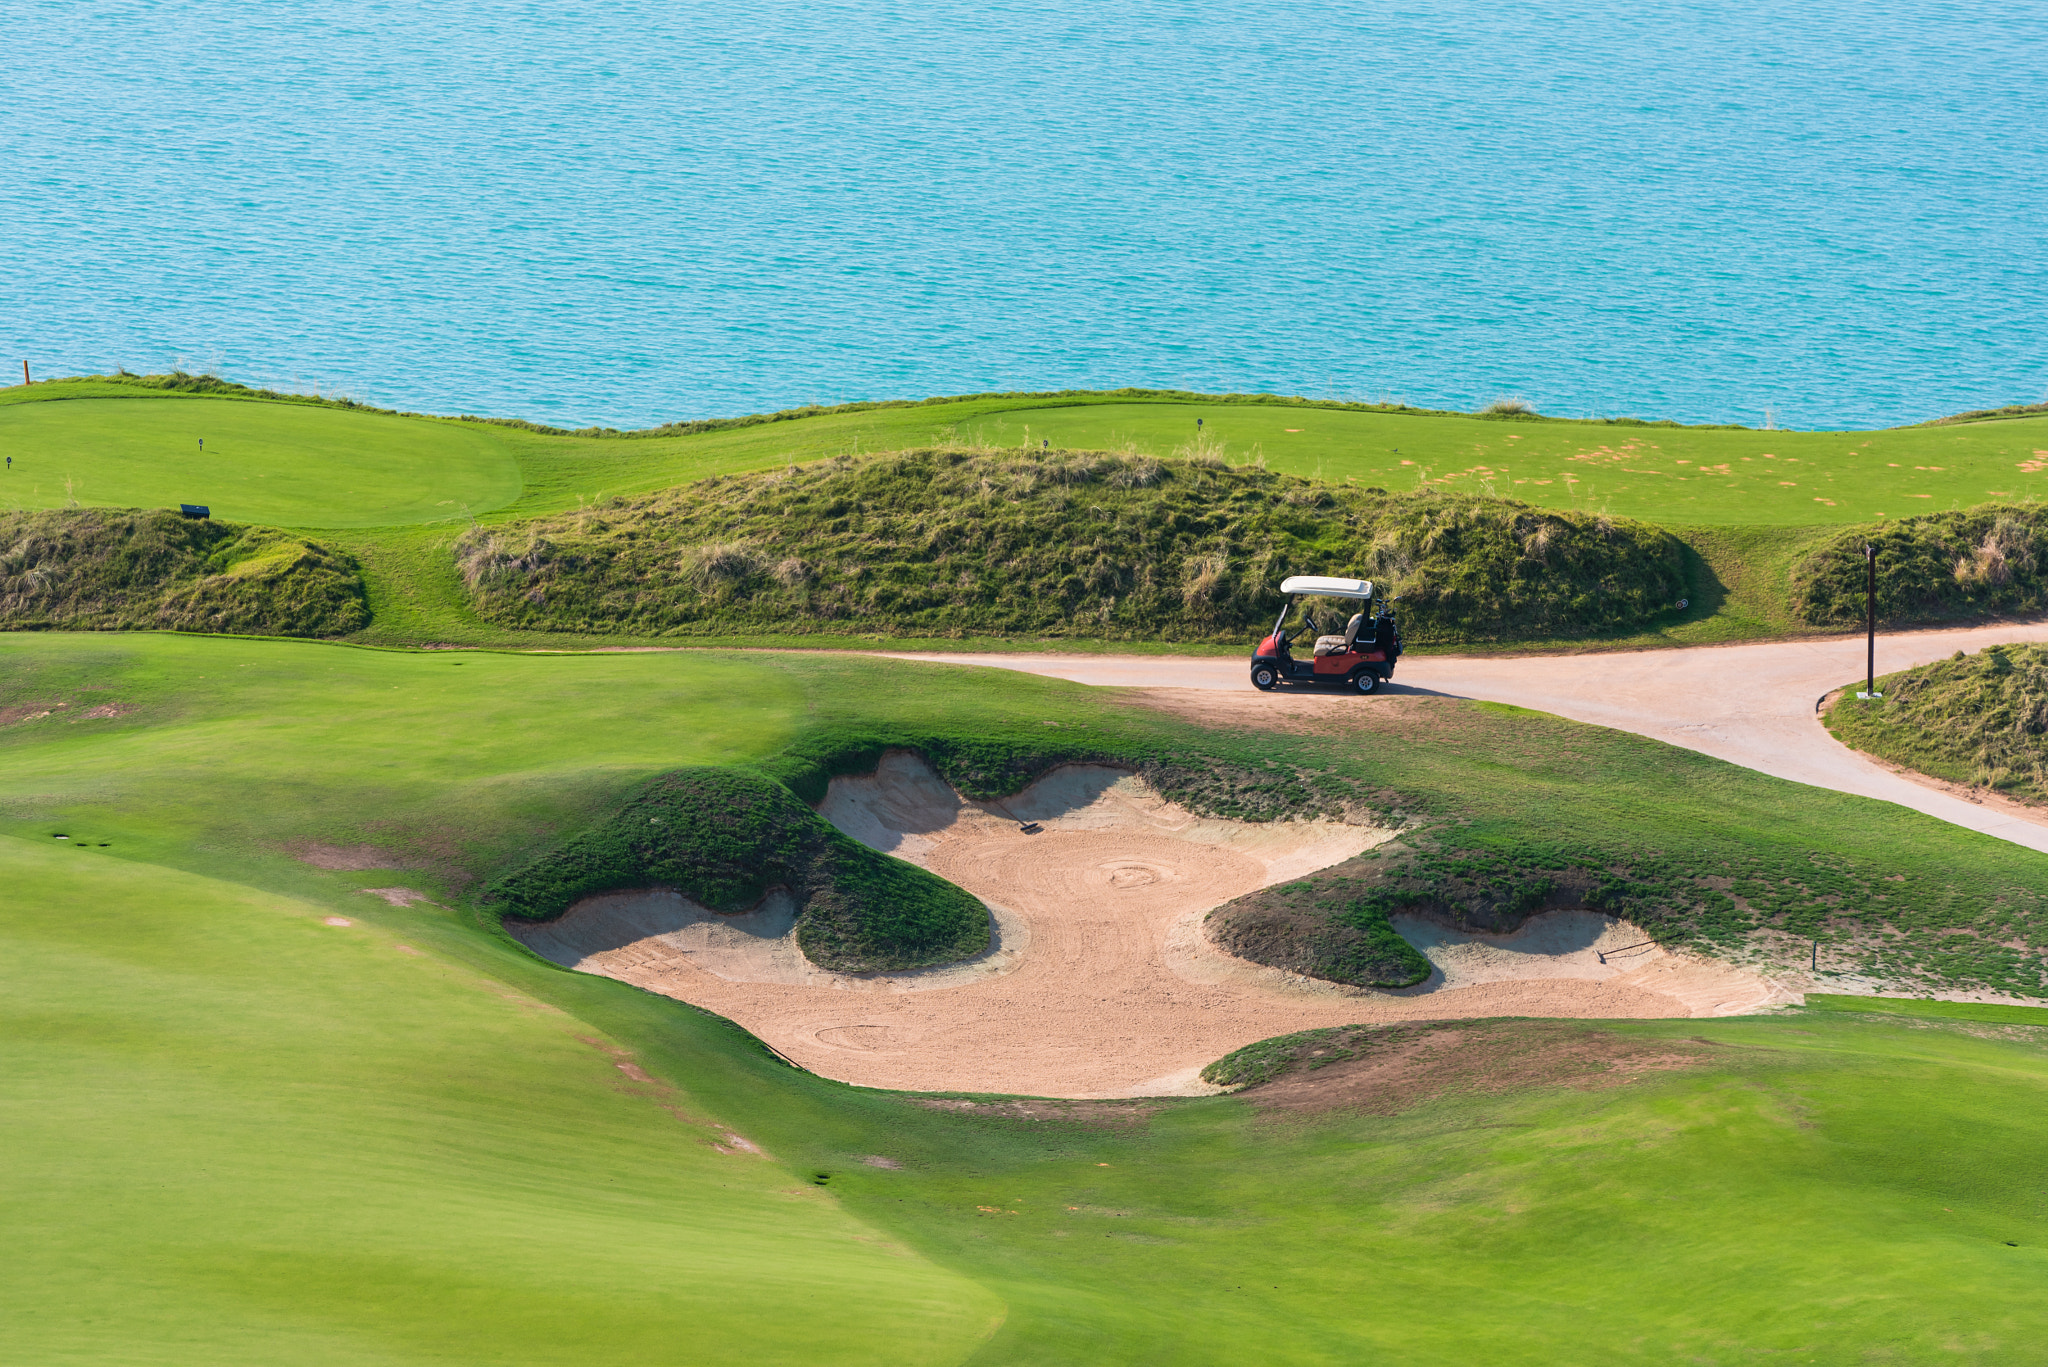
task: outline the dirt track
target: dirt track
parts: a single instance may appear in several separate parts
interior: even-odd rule
[[[1864,678],[1865,644],[1861,636],[1735,646],[1551,656],[1477,657],[1408,655],[1398,666],[1396,683],[1379,699],[1296,692],[1257,693],[1249,687],[1244,659],[1051,655],[898,655],[893,658],[1006,668],[1096,685],[1231,692],[1233,710],[1381,706],[1404,693],[1435,693],[1507,703],[1647,736],[1782,778],[1885,800],[2037,850],[2048,851],[2048,814],[2034,814],[2005,803],[1975,803],[1936,784],[1900,774],[1837,743],[1814,716],[1821,695]],[[1968,629],[1880,634],[1876,672],[1884,674],[2000,642],[2048,641],[2048,620]]]
[[[897,754],[871,779],[836,780],[821,812],[853,836],[947,876],[995,907],[1000,945],[980,961],[918,974],[854,977],[816,970],[795,950],[789,908],[772,900],[742,917],[718,917],[669,892],[591,898],[557,922],[516,932],[544,957],[690,1001],[738,1021],[796,1062],[827,1076],[874,1087],[1100,1097],[1195,1093],[1199,1068],[1240,1046],[1292,1030],[1355,1022],[1476,1016],[1655,1017],[1723,1014],[1761,1006],[1779,994],[1753,974],[1644,947],[1603,962],[1599,954],[1647,938],[1633,927],[1587,913],[1552,913],[1511,937],[1476,937],[1405,926],[1441,970],[1420,987],[1392,994],[1311,982],[1224,955],[1199,933],[1206,911],[1249,890],[1343,860],[1384,838],[1386,832],[1335,823],[1247,825],[1200,819],[1164,801],[1134,777],[1081,765],[1059,771],[999,809],[962,801],[918,760]],[[1046,824],[1044,834],[1024,836],[1009,815]]]

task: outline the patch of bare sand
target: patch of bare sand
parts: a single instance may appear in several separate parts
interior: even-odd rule
[[[1420,916],[1396,915],[1391,919],[1396,930],[1431,961],[1434,971],[1427,981],[1396,995],[1433,995],[1448,989],[1548,980],[1566,980],[1647,992],[1682,1003],[1691,1016],[1706,1017],[1744,1013],[1799,1000],[1798,993],[1753,971],[1693,954],[1666,950],[1635,924],[1590,911],[1566,909],[1539,914],[1509,935],[1490,935],[1456,930]]]
[[[906,973],[862,975],[839,973],[817,967],[803,954],[794,934],[795,903],[785,889],[773,889],[755,909],[733,915],[715,912],[670,889],[657,888],[586,897],[555,921],[529,926],[508,923],[508,929],[540,955],[563,965],[618,978],[673,995],[661,983],[686,966],[734,983],[784,984],[853,992],[898,992],[955,986],[1015,970],[1030,942],[1029,926],[1012,911],[991,906],[991,949],[966,962]]]
[[[717,916],[668,891],[590,899],[548,926],[507,926],[547,958],[691,1002],[736,1020],[800,1066],[858,1085],[909,1090],[987,1092],[1087,1099],[1206,1093],[1199,1069],[1242,1045],[1292,1031],[1358,1022],[1495,1016],[1682,1017],[1695,1013],[1686,999],[1652,988],[1677,981],[1637,976],[1640,964],[1612,974],[1544,977],[1544,955],[1525,954],[1532,981],[1446,975],[1434,988],[1392,994],[1304,980],[1222,954],[1198,930],[1206,911],[1243,893],[1342,861],[1391,836],[1386,830],[1328,822],[1246,825],[1197,817],[1162,798],[1134,775],[1092,765],[1063,768],[1003,804],[965,801],[913,755],[890,754],[873,777],[834,780],[820,812],[855,838],[939,873],[995,907],[999,945],[977,962],[913,975],[831,975],[804,961],[789,931],[790,909],[769,902],[740,918]],[[1024,820],[1042,823],[1041,835],[1020,832]]]
[[[360,889],[364,894],[378,897],[390,905],[401,908],[410,906],[416,903],[435,905],[432,898],[424,892],[406,887]]]
[[[344,846],[312,841],[297,841],[285,847],[295,859],[324,870],[350,872],[402,868],[402,864],[392,855],[376,846],[365,844]]]
[[[1541,1086],[1566,1086],[1590,1091],[1624,1085],[1646,1074],[1694,1067],[1714,1058],[1714,1048],[1704,1041],[1633,1038],[1559,1021],[1477,1021],[1469,1023],[1434,1022],[1399,1034],[1358,1057],[1311,1068],[1299,1065],[1274,1081],[1248,1089],[1244,1095],[1265,1112],[1304,1115],[1341,1109],[1379,1115],[1399,1114],[1440,1096],[1498,1094]]]
[[[1128,698],[1133,704],[1211,729],[1233,730],[1248,727],[1285,733],[1323,736],[1343,732],[1368,732],[1391,735],[1411,735],[1437,731],[1451,722],[1450,712],[1464,704],[1462,699],[1430,694],[1382,693],[1369,698],[1335,691],[1292,691],[1267,693],[1193,688],[1152,687],[1133,691]]]

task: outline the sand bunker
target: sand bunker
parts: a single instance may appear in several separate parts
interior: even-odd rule
[[[1725,966],[1629,944],[1648,938],[1630,926],[1585,912],[1548,913],[1511,937],[1465,936],[1417,921],[1401,926],[1439,969],[1428,983],[1395,994],[1317,982],[1233,958],[1201,934],[1205,912],[1244,893],[1348,859],[1392,835],[1387,830],[1329,822],[1244,824],[1196,817],[1121,770],[1066,766],[1003,804],[966,802],[914,755],[890,754],[873,777],[834,780],[820,814],[857,839],[934,871],[984,899],[995,921],[994,947],[974,962],[916,973],[856,976],[822,971],[803,958],[790,931],[794,909],[785,896],[737,917],[715,914],[668,890],[588,898],[554,923],[507,927],[544,957],[691,1002],[736,1020],[794,1061],[825,1076],[874,1087],[1090,1098],[1200,1093],[1199,1068],[1241,1045],[1293,1030],[1366,1021],[1512,1015],[1563,1017],[1681,1017],[1753,1009],[1774,997],[1768,982]],[[1023,821],[1042,823],[1042,834],[1020,833]]]

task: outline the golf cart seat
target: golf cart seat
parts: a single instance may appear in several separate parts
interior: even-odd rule
[[[1365,617],[1361,613],[1352,615],[1344,634],[1319,636],[1316,641],[1314,651],[1316,657],[1348,653],[1355,648],[1355,643]]]

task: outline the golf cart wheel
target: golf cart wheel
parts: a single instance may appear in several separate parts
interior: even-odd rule
[[[1262,691],[1272,691],[1278,682],[1278,676],[1273,667],[1268,665],[1259,665],[1254,667],[1251,673],[1251,681],[1254,687]]]
[[[1369,670],[1362,670],[1352,677],[1351,682],[1356,692],[1360,694],[1373,694],[1379,686],[1380,680],[1378,676]]]

